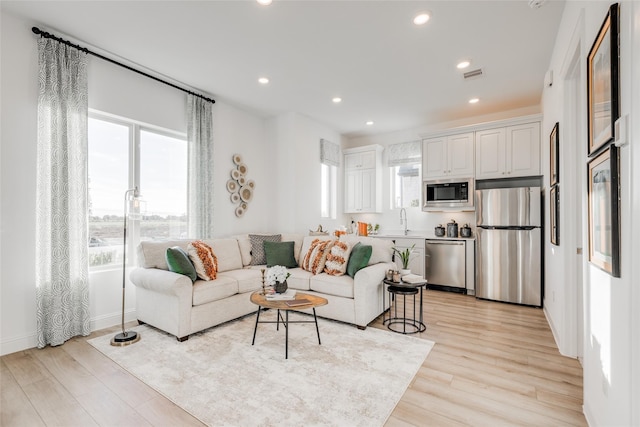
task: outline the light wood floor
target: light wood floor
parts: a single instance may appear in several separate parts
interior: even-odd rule
[[[473,297],[437,291],[426,291],[424,310],[428,330],[416,336],[436,341],[433,349],[387,422],[387,426],[439,426],[464,425],[491,426],[510,425],[561,426],[565,425],[586,426],[582,411],[582,369],[577,360],[564,357],[559,354],[542,310],[500,303],[477,300]],[[202,426],[199,421],[129,374],[88,344],[85,337],[77,337],[58,347],[40,350],[32,349],[4,356],[0,359],[1,413],[0,426],[35,426]],[[114,333],[117,327],[93,333],[89,338]],[[381,319],[377,319],[370,327],[382,328]]]

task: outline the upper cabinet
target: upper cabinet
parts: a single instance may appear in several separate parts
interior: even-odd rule
[[[475,135],[476,165],[476,179],[485,179],[530,176],[540,174],[540,126],[539,122],[524,124],[477,131]]]
[[[474,176],[474,132],[432,138],[423,140],[423,179],[436,179],[458,177],[465,177],[469,178]]]
[[[382,211],[382,155],[383,147],[379,145],[367,146],[344,150],[345,180],[345,213],[373,213]]]

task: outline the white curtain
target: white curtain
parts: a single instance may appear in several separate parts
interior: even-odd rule
[[[340,163],[341,151],[339,145],[324,139],[320,139],[321,163],[326,165],[338,167]]]
[[[203,239],[213,237],[213,198],[214,192],[213,173],[214,157],[212,127],[212,103],[189,93],[187,97],[188,107],[188,220],[190,237]]]
[[[36,220],[36,285],[37,307],[37,344],[39,348],[49,345],[60,345],[73,336],[90,334],[88,271],[87,189],[87,135],[88,117],[87,61],[86,54],[53,40],[42,38],[38,40],[39,70]]]
[[[394,144],[387,147],[387,162],[390,167],[416,164],[421,163],[422,155],[422,145],[421,141],[414,141],[402,143]]]

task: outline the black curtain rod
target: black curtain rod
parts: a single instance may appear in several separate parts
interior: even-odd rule
[[[200,98],[211,103],[215,103],[215,100],[194,92],[188,90],[176,85],[144,72],[127,65],[114,60],[92,51],[84,47],[78,45],[47,32],[43,31],[36,27],[32,27],[32,32],[43,37],[52,39],[86,53],[97,57],[101,59],[122,67],[139,74],[152,79],[169,86]]]

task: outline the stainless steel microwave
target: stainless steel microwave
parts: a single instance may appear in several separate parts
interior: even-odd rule
[[[474,179],[447,179],[445,180],[432,180],[423,182],[423,210],[427,211],[450,210],[473,210],[474,200]]]

